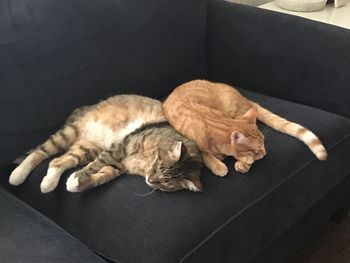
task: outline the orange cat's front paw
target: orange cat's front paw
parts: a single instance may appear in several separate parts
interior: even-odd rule
[[[214,165],[211,170],[214,174],[221,177],[225,176],[228,172],[228,170],[227,166],[223,163],[218,163]]]
[[[244,173],[248,172],[251,167],[251,164],[246,163],[241,161],[236,161],[235,165],[235,169],[237,172]]]

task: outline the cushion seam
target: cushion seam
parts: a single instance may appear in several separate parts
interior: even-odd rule
[[[284,184],[301,172],[317,159],[315,157],[310,160],[297,171],[291,175],[291,176],[284,180],[267,192],[266,192],[254,201],[229,218],[229,219],[224,222],[213,231],[205,238],[195,246],[181,258],[178,262],[178,263],[182,263],[198,249],[216,234],[223,228],[227,225],[235,218],[240,216],[241,215],[251,207],[262,200],[267,196],[278,188],[283,184]],[[350,137],[350,133],[348,133],[338,141],[333,144],[329,147],[327,148],[330,150],[334,148],[339,144],[346,140]]]
[[[104,253],[99,252],[98,250],[86,245],[89,249],[98,255],[102,256],[103,258],[107,259],[116,263],[123,263],[123,262],[116,259],[112,257],[108,256]],[[82,242],[84,245],[86,244]]]

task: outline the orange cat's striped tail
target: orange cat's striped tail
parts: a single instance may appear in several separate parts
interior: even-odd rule
[[[275,114],[260,106],[259,104],[255,103],[255,105],[258,111],[258,119],[262,122],[276,130],[294,137],[304,142],[316,156],[320,160],[327,160],[327,152],[325,148],[319,139],[314,133],[302,126],[296,123],[287,120]]]

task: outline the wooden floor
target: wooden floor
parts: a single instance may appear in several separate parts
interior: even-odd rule
[[[337,223],[330,221],[326,226],[314,240],[306,247],[291,258],[287,263],[350,263],[350,213],[339,223]]]

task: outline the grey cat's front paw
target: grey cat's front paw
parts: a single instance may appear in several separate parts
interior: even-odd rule
[[[76,172],[72,174],[71,174],[67,180],[66,185],[66,187],[67,191],[72,192],[81,192],[79,178],[81,177],[77,176],[76,177]]]

